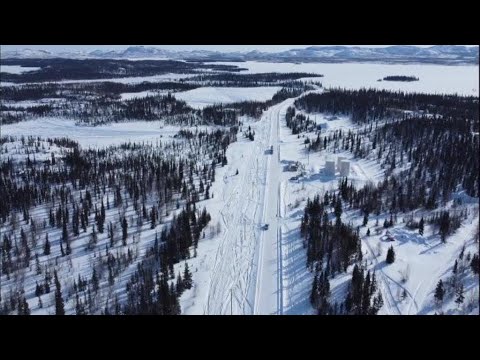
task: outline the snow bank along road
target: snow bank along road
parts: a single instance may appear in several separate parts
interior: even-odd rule
[[[236,185],[224,193],[224,204],[220,213],[225,231],[219,245],[210,279],[209,291],[204,309],[204,314],[282,314],[283,300],[281,260],[281,232],[277,222],[280,215],[280,183],[282,172],[279,151],[279,132],[280,120],[295,99],[288,99],[268,109],[257,123],[250,125],[255,132],[255,140],[249,145],[242,162],[238,164],[240,178]],[[272,155],[265,153],[272,144],[275,150]],[[262,224],[269,223],[269,230],[262,230]]]

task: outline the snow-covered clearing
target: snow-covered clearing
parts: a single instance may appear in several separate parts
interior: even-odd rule
[[[126,142],[148,142],[154,144],[159,141],[164,142],[176,135],[181,128],[185,129],[185,127],[165,125],[163,121],[134,121],[115,123],[98,126],[80,126],[76,125],[74,120],[57,118],[41,118],[2,126],[2,135],[23,136],[39,136],[45,138],[68,137],[76,141],[84,148],[91,147],[103,147],[113,145],[119,145]],[[194,129],[203,130],[213,128],[206,126],[199,126]]]
[[[40,67],[25,67],[17,65],[0,65],[0,72],[15,74],[19,74],[27,72],[34,71],[41,69]]]
[[[472,65],[458,66],[411,64],[406,65],[388,64],[340,63],[336,64],[306,63],[297,64],[293,63],[273,63],[248,61],[243,63],[221,62],[214,64],[236,65],[242,68],[247,68],[247,71],[241,71],[240,74],[247,73],[254,73],[277,72],[283,73],[296,72],[303,72],[323,74],[324,78],[311,78],[307,80],[319,81],[326,87],[338,87],[354,89],[364,88],[374,88],[390,90],[401,90],[407,92],[420,92],[452,94],[457,93],[462,95],[479,96],[479,67]],[[409,82],[376,81],[390,75],[410,75],[419,77],[419,81]]]
[[[2,105],[7,106],[13,108],[22,108],[35,107],[45,105],[51,102],[60,102],[58,101],[62,99],[43,99],[39,101],[28,100],[24,101],[19,101],[15,102],[11,101],[7,102],[3,102]],[[55,101],[50,101],[52,100],[57,100]]]
[[[141,91],[143,92],[125,93],[120,94],[121,100],[130,100],[135,98],[139,98],[151,96],[156,96],[164,94],[166,94],[170,91]]]
[[[202,87],[200,88],[174,94],[177,99],[186,101],[193,108],[201,109],[207,106],[221,103],[225,104],[244,101],[263,101],[270,100],[276,92],[277,92],[282,88],[278,87],[256,87],[250,88],[228,87]]]

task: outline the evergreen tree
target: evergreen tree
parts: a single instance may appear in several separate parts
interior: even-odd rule
[[[424,232],[424,221],[423,217],[422,217],[419,223],[419,234],[423,236]]]
[[[310,302],[313,307],[314,305],[314,308],[317,308],[317,290],[318,284],[317,286],[318,278],[318,274],[316,273],[313,281],[312,286],[310,297]]]
[[[26,300],[25,296],[23,299],[23,314],[21,315],[30,315],[30,311],[28,303]]]
[[[372,315],[377,315],[378,311],[380,310],[384,303],[383,300],[381,293],[379,292],[377,296],[373,298],[373,304],[369,311],[369,314]]]
[[[115,243],[114,240],[114,234],[112,222],[110,222],[108,226],[108,230],[110,243],[110,247],[113,247]]]
[[[93,270],[92,277],[91,281],[93,289],[94,292],[98,291],[99,287],[99,281],[95,267]]]
[[[440,279],[436,287],[434,297],[437,304],[442,304],[443,302],[445,291],[444,289],[442,280]]]
[[[368,220],[369,218],[368,213],[365,213],[363,220],[363,226],[366,226],[368,224]]]
[[[341,220],[342,210],[342,206],[341,199],[339,198],[337,198],[335,206],[334,213],[338,224]]]
[[[462,304],[465,298],[464,295],[464,287],[462,282],[457,288],[456,291],[456,297],[455,304],[456,302],[459,308],[461,304]]]
[[[126,218],[124,217],[122,221],[122,242],[123,246],[126,246],[127,244],[127,240],[128,232],[127,234],[128,224]]]
[[[387,264],[392,264],[395,260],[395,253],[392,245],[388,250],[387,252],[386,261]]]
[[[475,253],[471,261],[470,265],[473,272],[478,275],[479,273],[480,268],[479,259],[479,255]]]
[[[179,297],[183,292],[184,290],[183,281],[180,273],[179,272],[177,277],[176,284],[176,291]]]
[[[50,255],[50,243],[48,237],[48,231],[46,234],[44,248],[44,255]]]
[[[448,234],[450,230],[450,217],[448,212],[446,211],[444,212],[443,212],[440,218],[440,233],[442,242],[446,243],[446,237]]]
[[[54,278],[56,290],[55,291],[55,315],[65,315],[64,305],[64,301],[62,297],[61,289],[61,285],[58,279],[57,273],[55,269],[54,271]]]
[[[188,264],[186,261],[185,264],[183,279],[183,284],[184,288],[188,290],[189,289],[192,287],[192,275],[189,269]]]

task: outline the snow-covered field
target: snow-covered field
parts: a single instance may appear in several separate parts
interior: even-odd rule
[[[65,102],[65,99],[45,98],[40,100],[35,101],[31,100],[21,101],[14,102],[14,101],[3,102],[2,105],[15,108],[22,108],[35,107],[53,103],[58,103]]]
[[[31,120],[2,126],[2,135],[23,136],[39,136],[44,138],[67,137],[79,142],[82,147],[101,147],[113,145],[119,145],[126,142],[148,142],[154,144],[158,141],[164,142],[178,133],[181,127],[177,126],[164,126],[163,121],[140,121],[115,123],[99,126],[76,126],[74,120],[55,118],[43,118],[41,119]],[[204,130],[212,127],[198,126],[198,130]]]
[[[244,101],[263,101],[270,100],[276,92],[277,92],[282,88],[278,87],[256,87],[250,88],[228,87],[202,87],[200,88],[174,94],[177,99],[186,101],[193,108],[201,109],[207,106],[221,103],[225,104]]]
[[[40,67],[25,67],[17,65],[1,65],[0,68],[0,72],[2,72],[14,74],[19,74],[27,72],[34,71],[41,69]]]
[[[161,94],[165,94],[169,92],[167,91],[141,91],[143,92],[129,93],[124,93],[120,94],[121,100],[128,100],[136,98],[140,98],[144,97],[160,95]]]
[[[300,64],[288,63],[272,63],[248,61],[240,63],[228,62],[222,62],[214,64],[236,65],[249,70],[239,73],[254,73],[277,72],[283,73],[294,72],[305,72],[323,74],[324,78],[314,78],[310,80],[319,81],[326,87],[338,87],[356,89],[364,87],[391,90],[400,90],[408,92],[420,92],[470,95],[479,96],[479,67],[471,65],[461,66],[429,65],[416,65],[344,63],[336,64],[304,63]],[[420,81],[408,82],[376,81],[390,75],[409,75],[418,77]]]

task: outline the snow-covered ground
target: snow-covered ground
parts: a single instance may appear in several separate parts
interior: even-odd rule
[[[15,101],[2,102],[2,105],[14,108],[22,108],[35,107],[45,105],[51,102],[59,102],[64,99],[42,99],[38,101],[29,100],[21,101],[13,102]]]
[[[263,101],[270,100],[276,92],[277,92],[282,88],[278,87],[256,87],[250,88],[228,87],[202,87],[200,88],[174,94],[177,99],[186,101],[193,108],[201,109],[207,106],[221,103],[225,104],[244,101]]]
[[[289,99],[266,110],[259,121],[245,120],[242,132],[250,125],[256,135],[253,142],[238,134],[238,141],[227,148],[228,165],[216,170],[216,179],[211,188],[212,197],[201,202],[212,216],[212,220],[199,243],[198,256],[188,260],[194,281],[193,288],[183,293],[181,300],[182,314],[311,314],[315,311],[309,303],[312,275],[306,267],[306,257],[299,231],[300,221],[307,198],[338,188],[338,176],[326,176],[324,172],[326,160],[344,156],[351,161],[350,181],[357,187],[369,182],[375,183],[383,179],[384,173],[376,159],[353,159],[351,153],[324,151],[309,154],[304,147],[305,136],[292,135],[285,122],[285,110],[294,103],[294,99]],[[362,248],[369,269],[375,269],[385,304],[380,314],[433,314],[436,310],[433,305],[433,291],[440,277],[446,281],[463,244],[471,254],[479,249],[473,238],[478,224],[478,199],[469,199],[470,215],[444,245],[428,225],[423,237],[405,227],[401,220],[389,230],[396,239],[393,243],[397,259],[392,265],[385,265],[386,250],[392,243],[385,242],[384,217],[379,218],[379,235],[375,230],[375,218],[371,217],[369,224],[372,236],[365,236],[367,228],[361,228]],[[228,63],[250,68],[249,72],[296,71],[317,72],[326,76],[320,80],[325,86],[360,87],[369,86],[410,91],[455,92],[478,96],[478,66],[346,64]],[[165,143],[178,133],[181,127],[165,126],[162,121],[125,122],[93,127],[76,125],[72,119],[42,118],[1,127],[1,135],[55,137],[68,137],[79,142],[82,147],[101,147],[129,142]],[[275,87],[241,88],[207,87],[174,94],[197,109],[216,103],[229,103],[247,100],[265,101],[281,88]],[[331,118],[323,114],[307,114],[318,124],[322,124],[322,134],[340,129],[346,131],[357,128],[348,117]],[[331,282],[332,298],[342,302],[351,273],[337,275]],[[376,82],[385,75],[416,75],[421,81],[410,83]],[[466,276],[466,299],[478,299],[478,276]],[[285,172],[284,165],[296,161],[303,165],[304,173],[300,180],[290,180],[297,172]],[[114,79],[108,80],[128,83],[167,80],[166,75],[152,77]],[[344,211],[343,220],[360,227],[363,216],[357,211]],[[447,313],[460,313],[451,297],[445,303],[443,310]],[[86,257],[73,267],[88,269],[89,263]],[[151,240],[155,233],[145,230],[142,236]],[[192,76],[170,74],[172,80]],[[175,273],[182,271],[184,263],[175,265]],[[149,93],[121,94],[127,98]],[[311,139],[317,136],[312,132],[304,135]],[[265,152],[271,145],[274,149],[273,154]],[[261,229],[265,222],[269,224],[268,230]],[[401,281],[408,271],[407,281]]]
[[[74,120],[57,118],[41,118],[2,126],[2,135],[23,136],[39,136],[44,138],[67,137],[79,142],[82,147],[101,147],[113,145],[119,145],[126,142],[148,142],[154,144],[158,141],[164,142],[178,133],[182,127],[176,126],[164,125],[163,121],[138,121],[115,123],[98,126],[80,126],[76,125]],[[203,130],[213,127],[199,126],[198,130]]]
[[[281,166],[278,155],[278,127],[280,116],[294,100],[290,99],[266,110],[260,121],[243,125],[250,126],[255,132],[255,141],[241,138],[227,149],[228,166],[218,171],[217,179],[212,188],[214,199],[205,201],[207,209],[219,223],[220,235],[200,244],[202,255],[190,261],[197,271],[194,274],[194,288],[182,296],[181,303],[184,314],[282,314],[284,293],[283,288],[284,279],[282,265],[281,233],[278,225],[280,180]],[[274,144],[274,155],[270,155],[265,151]],[[266,222],[270,225],[268,231],[261,228]]]
[[[144,97],[160,95],[161,94],[165,94],[169,92],[167,91],[141,91],[143,92],[128,93],[124,93],[120,94],[121,100],[128,100],[136,98],[140,98]]]
[[[311,63],[273,63],[248,61],[240,63],[230,62],[220,62],[214,64],[236,65],[247,70],[239,73],[254,73],[277,72],[283,73],[296,72],[303,72],[323,74],[324,78],[310,78],[314,81],[320,81],[326,87],[341,87],[355,89],[364,87],[391,90],[400,90],[408,92],[420,92],[454,94],[479,96],[479,67],[474,65],[456,66],[413,64],[404,65],[392,64],[374,64],[352,63],[331,64]],[[390,75],[409,75],[418,77],[420,81],[408,82],[376,81]]]
[[[392,243],[385,241],[384,215],[379,217],[379,234],[376,233],[375,218],[371,217],[367,227],[361,228],[362,250],[367,261],[367,268],[376,271],[385,304],[379,314],[432,314],[437,310],[433,303],[433,292],[438,281],[441,277],[445,283],[450,275],[455,261],[465,244],[465,254],[478,252],[478,245],[474,240],[475,232],[478,228],[478,199],[466,198],[464,194],[458,194],[469,209],[469,215],[460,228],[448,239],[446,244],[441,243],[440,234],[427,225],[424,236],[406,228],[400,217],[397,224],[390,231],[396,240],[393,244],[397,259],[394,264],[386,265],[385,261],[386,251]],[[285,287],[284,314],[307,314],[313,311],[308,301],[313,277],[305,268],[305,254],[299,232],[300,222],[307,199],[327,191],[335,191],[338,186],[338,172],[333,176],[326,176],[323,171],[327,159],[336,160],[338,156],[343,156],[352,163],[349,179],[357,188],[369,182],[376,183],[383,180],[384,173],[375,159],[354,159],[349,152],[339,152],[334,154],[330,151],[308,154],[305,148],[303,136],[292,135],[282,118],[280,132],[280,157],[284,163],[298,161],[305,167],[305,175],[297,181],[283,181],[279,197],[285,215],[282,219],[283,253],[283,272]],[[354,125],[348,118],[342,117],[329,121],[327,117],[320,114],[309,114],[310,118],[327,125],[322,129],[323,135],[325,131],[356,129]],[[465,298],[477,303],[473,313],[478,314],[478,275],[471,274],[468,261],[465,266]],[[339,274],[331,282],[331,301],[343,301],[351,274]],[[356,211],[346,211],[343,216],[344,222],[351,223],[354,227],[362,225],[363,215]],[[443,307],[445,313],[455,314],[459,313],[452,294]],[[366,231],[369,226],[372,236],[366,237]],[[407,298],[401,298],[404,288]],[[309,133],[307,137],[314,138],[314,133]],[[406,272],[408,279],[403,283]],[[286,249],[290,247],[290,256]]]
[[[395,242],[387,242],[384,230],[380,235],[363,236],[362,241],[367,260],[382,280],[384,288],[384,299],[387,298],[386,304],[380,313],[409,315],[416,314],[433,314],[437,310],[434,305],[434,291],[438,281],[442,278],[444,283],[451,274],[454,263],[465,244],[465,257],[468,252],[472,254],[478,251],[478,244],[475,245],[474,236],[478,226],[478,206],[475,214],[475,210],[458,230],[448,238],[445,244],[441,242],[439,234],[428,227],[422,237],[415,231],[405,228],[404,224],[399,224],[389,231],[395,238]],[[476,311],[478,315],[478,277],[471,276],[465,289],[466,298],[477,296],[477,307]],[[388,265],[384,262],[387,250],[392,244],[395,252],[395,263]],[[454,298],[447,300],[443,310],[447,313],[460,313],[455,309]],[[468,261],[466,272],[471,272]],[[407,294],[406,298],[402,299],[403,290]],[[372,226],[370,231],[375,234]],[[362,236],[367,231],[363,229]]]
[[[260,121],[250,125],[255,132],[255,142],[242,139],[227,149],[228,166],[222,170],[223,182],[217,181],[214,185],[215,199],[206,205],[214,220],[221,218],[220,235],[201,244],[202,256],[191,261],[196,268],[194,289],[182,295],[182,308],[186,314],[311,314],[315,311],[309,303],[312,275],[306,267],[306,256],[299,230],[300,222],[307,199],[324,192],[337,190],[339,176],[327,176],[324,172],[326,160],[343,156],[352,162],[349,179],[357,188],[369,182],[377,183],[383,179],[384,173],[376,159],[354,159],[349,152],[332,152],[306,153],[303,136],[292,135],[284,120],[285,110],[295,101],[290,99],[265,111]],[[375,270],[384,301],[380,314],[433,314],[436,310],[433,305],[433,291],[440,277],[446,279],[463,245],[467,244],[465,254],[475,252],[474,235],[478,221],[478,198],[470,202],[471,214],[456,233],[448,238],[447,244],[442,244],[439,235],[428,226],[423,237],[405,227],[401,220],[389,230],[397,240],[393,244],[397,259],[393,265],[385,265],[386,244],[383,226],[384,215],[379,217],[379,233],[376,234],[375,219],[370,218],[371,237],[365,235],[367,228],[361,228],[362,250],[369,270]],[[337,275],[331,282],[331,301],[343,302],[353,268],[349,268],[349,272]],[[321,114],[310,114],[319,123],[327,123],[323,131],[355,129],[355,125],[345,116],[332,120]],[[469,275],[466,279],[465,298],[478,303],[478,276]],[[284,164],[299,161],[304,167],[304,176],[296,182],[289,179],[298,173],[281,171]],[[359,227],[364,217],[357,211],[345,211],[343,217],[345,222]],[[447,313],[459,313],[451,296],[442,309]],[[265,151],[271,144],[275,152],[271,156]],[[266,223],[270,224],[267,231],[260,228]],[[406,299],[400,298],[405,288]],[[407,272],[408,281],[401,281]],[[308,137],[312,138],[315,134],[309,132]],[[478,313],[478,305],[472,312]],[[240,175],[234,176],[237,168]]]
[[[1,65],[0,68],[0,72],[2,72],[14,74],[19,74],[27,72],[34,71],[41,69],[40,67],[25,67],[17,65]]]

